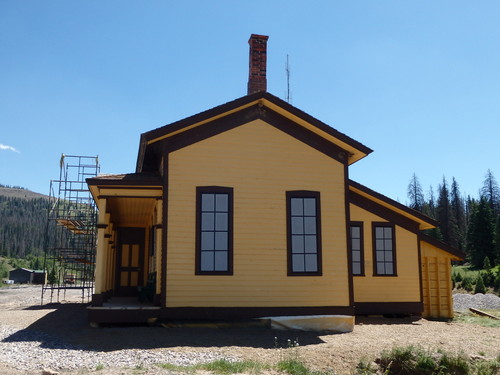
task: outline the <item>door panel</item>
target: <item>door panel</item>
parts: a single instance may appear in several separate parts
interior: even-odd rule
[[[144,248],[145,232],[143,228],[129,228],[122,227],[118,229],[118,247],[116,263],[117,265],[117,276],[115,282],[115,296],[137,296],[137,286],[142,285],[144,270]]]

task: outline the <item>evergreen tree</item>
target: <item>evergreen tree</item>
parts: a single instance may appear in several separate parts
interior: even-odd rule
[[[445,177],[443,178],[442,184],[439,185],[438,190],[439,190],[436,211],[436,219],[438,220],[440,229],[443,237],[444,242],[450,243],[451,235],[451,221],[450,206],[448,186]]]
[[[483,278],[482,278],[481,274],[478,274],[475,285],[474,292],[475,293],[480,293],[485,294],[486,292],[486,288],[484,284]]]
[[[484,258],[487,256],[492,258],[494,254],[493,231],[493,224],[492,211],[487,200],[482,196],[478,204],[474,206],[472,210],[467,233],[467,258],[474,267],[480,268],[483,266]]]
[[[496,218],[495,233],[494,242],[495,248],[493,261],[497,264],[500,265],[500,215],[497,215]]]
[[[464,250],[465,234],[466,229],[465,224],[465,213],[464,202],[460,195],[459,187],[454,177],[453,177],[451,186],[450,191],[450,207],[451,211],[450,220],[450,244],[460,250]]]
[[[434,219],[436,218],[436,212],[435,201],[434,192],[431,184],[429,188],[428,195],[428,201],[424,203],[423,212],[425,214],[430,217]]]
[[[485,197],[494,213],[496,215],[500,214],[500,188],[494,176],[490,169],[488,169],[483,183],[483,187],[481,189],[481,195]]]
[[[422,188],[418,179],[415,172],[412,177],[408,186],[408,197],[410,200],[409,207],[418,211],[422,212],[424,207],[425,201]]]

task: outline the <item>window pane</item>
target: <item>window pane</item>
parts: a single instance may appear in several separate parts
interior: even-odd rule
[[[391,263],[386,263],[385,266],[385,271],[386,271],[385,273],[389,275],[392,275],[394,273],[393,268],[393,264]]]
[[[360,251],[353,251],[352,254],[352,258],[353,262],[359,262],[361,259],[360,255]]]
[[[384,274],[385,274],[384,263],[377,263],[377,274],[381,275]]]
[[[314,198],[304,198],[304,215],[307,216],[315,216],[316,214],[316,199]]]
[[[214,269],[214,252],[209,251],[207,252],[203,252],[202,250],[201,255],[201,271],[213,271]]]
[[[384,241],[384,246],[385,250],[392,250],[392,241],[391,239],[387,239],[385,240]]]
[[[352,239],[351,243],[352,245],[352,250],[360,250],[360,239]]]
[[[317,272],[317,255],[315,254],[306,254],[305,257],[305,271],[308,272]]]
[[[227,212],[228,210],[228,195],[226,194],[217,194],[216,197],[216,211],[221,212]]]
[[[314,217],[306,217],[304,218],[305,230],[305,234],[316,234],[316,218]]]
[[[214,211],[214,194],[211,194],[206,193],[202,194],[202,208],[201,206],[202,211]]]
[[[215,250],[228,250],[228,241],[227,232],[215,232]]]
[[[292,253],[303,253],[304,251],[304,237],[301,235],[292,235]]]
[[[294,216],[302,216],[303,214],[303,199],[301,198],[291,198],[291,215]]]
[[[214,230],[214,214],[212,213],[202,213],[201,220],[201,229],[204,230]]]
[[[305,268],[304,267],[304,255],[300,254],[301,255],[293,254],[292,257],[292,271],[295,272],[304,272]]]
[[[392,252],[388,251],[385,251],[385,262],[391,262],[393,261]]]
[[[354,226],[352,227],[351,228],[351,237],[354,238],[360,238],[360,227]]]
[[[202,232],[201,235],[201,250],[214,250],[214,232]]]
[[[392,228],[390,227],[384,227],[384,237],[387,238],[392,238]]]
[[[218,251],[216,252],[215,253],[215,260],[214,258],[215,265],[214,270],[217,271],[227,271],[228,267],[227,266],[228,262],[227,261],[227,252]]]
[[[218,230],[227,231],[228,227],[227,223],[228,219],[228,214],[226,213],[216,213],[215,216],[215,230]]]
[[[308,235],[310,236],[305,236],[305,252],[308,253],[316,253],[317,251],[317,241],[316,236],[312,236]]]
[[[304,227],[303,217],[292,217],[291,222],[292,229],[291,227],[292,234],[303,234],[304,232],[304,230],[303,225]]]
[[[381,240],[377,239],[376,242],[376,250],[383,250],[384,248],[384,240]]]
[[[360,263],[353,263],[352,267],[352,271],[354,275],[358,275],[361,274],[361,267]]]
[[[382,227],[376,227],[375,230],[375,234],[376,238],[383,238],[384,228]]]
[[[383,262],[385,258],[384,253],[384,251],[376,251],[376,261],[379,262]]]

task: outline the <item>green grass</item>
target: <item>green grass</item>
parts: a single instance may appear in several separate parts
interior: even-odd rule
[[[206,363],[187,366],[181,366],[169,364],[159,364],[159,367],[167,370],[181,372],[187,372],[191,373],[199,370],[203,370],[212,372],[215,374],[222,374],[224,375],[229,374],[244,373],[242,372],[255,374],[259,373],[263,370],[271,367],[261,362],[248,360],[238,361],[229,361],[225,359],[221,359]]]
[[[104,369],[104,365],[102,364],[98,364],[95,369],[96,371],[100,371]]]
[[[500,320],[496,320],[488,317],[478,315],[471,312],[465,313],[455,313],[455,317],[452,320],[456,322],[472,324],[481,326],[486,327],[500,327]],[[500,310],[487,310],[483,310],[484,311],[493,315],[500,317]]]
[[[312,370],[304,364],[301,360],[297,359],[290,358],[288,359],[284,359],[278,362],[276,366],[276,370],[285,373],[292,375],[327,375],[321,372]]]
[[[395,347],[390,350],[383,351],[375,363],[365,358],[362,359],[352,373],[358,375],[382,374],[387,375],[443,375],[447,374],[456,375],[498,375],[500,371],[500,355],[495,359],[471,359],[462,353],[450,353],[438,350],[434,352],[418,346],[409,345],[404,347]],[[224,375],[245,373],[246,374],[258,374],[266,370],[273,370],[283,374],[294,375],[327,375],[331,373],[314,371],[296,355],[287,356],[273,366],[257,361],[246,360],[240,361],[230,361],[222,359],[202,364],[187,366],[181,366],[169,364],[160,364],[159,367],[172,372],[184,372],[194,374],[199,371],[207,371],[213,374]]]
[[[433,352],[418,346],[409,345],[405,347],[395,347],[390,350],[382,351],[380,358],[376,359],[379,369],[375,368],[365,360],[359,362],[355,374],[362,375],[380,373],[391,375],[442,375],[446,374],[459,375],[497,375],[500,370],[500,356],[494,360],[478,359],[473,360],[462,353],[450,353],[442,351]]]

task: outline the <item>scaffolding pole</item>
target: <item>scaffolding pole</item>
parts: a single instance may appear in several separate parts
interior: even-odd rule
[[[60,168],[59,179],[50,181],[49,200],[46,229],[45,242],[44,268],[47,273],[46,280],[42,287],[41,304],[45,303],[44,298],[51,302],[60,302],[61,296],[65,299],[67,290],[74,289],[81,290],[82,303],[89,302],[91,298],[94,285],[94,270],[95,266],[97,210],[85,180],[98,175],[100,168],[98,156],[79,156],[62,154],[60,161]]]

